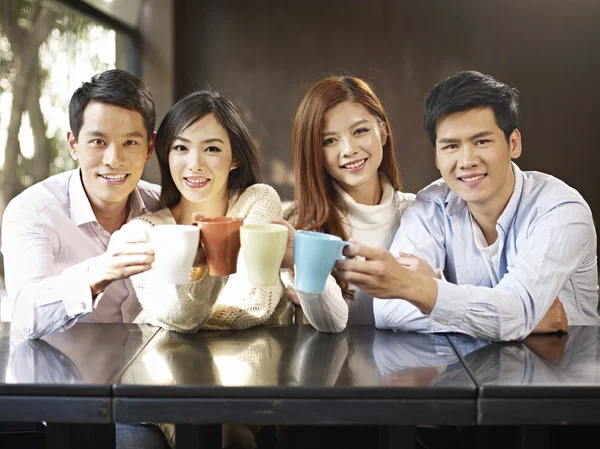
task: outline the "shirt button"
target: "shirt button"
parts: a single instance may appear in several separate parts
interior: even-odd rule
[[[86,309],[86,305],[85,302],[81,302],[80,305],[81,309],[84,310]]]

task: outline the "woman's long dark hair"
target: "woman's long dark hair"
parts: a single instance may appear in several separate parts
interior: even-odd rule
[[[155,149],[160,169],[162,189],[158,208],[173,207],[181,201],[181,195],[172,178],[169,165],[169,155],[173,140],[191,125],[209,114],[214,114],[219,124],[226,130],[231,144],[233,159],[239,166],[230,172],[228,180],[229,195],[242,193],[246,188],[254,184],[262,182],[259,166],[257,150],[251,138],[249,130],[245,121],[231,100],[220,93],[202,90],[188,95],[173,106],[162,121],[156,135]]]

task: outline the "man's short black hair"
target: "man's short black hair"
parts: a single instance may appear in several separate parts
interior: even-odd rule
[[[491,107],[494,113],[497,125],[504,132],[507,142],[514,130],[518,128],[519,122],[518,99],[519,91],[497,80],[493,77],[476,71],[464,71],[456,74],[439,83],[432,90],[425,101],[424,120],[424,128],[433,146],[435,147],[438,121],[450,114],[475,109]]]
[[[156,117],[155,104],[151,93],[146,85],[140,79],[125,71],[117,69],[112,69],[93,76],[90,82],[85,82],[74,92],[69,104],[69,118],[71,131],[77,141],[83,123],[85,110],[89,103],[96,102],[117,106],[137,112],[142,116],[147,133],[148,142],[152,138]]]

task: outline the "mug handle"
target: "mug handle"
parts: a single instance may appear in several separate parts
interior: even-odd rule
[[[340,257],[336,260],[352,259],[352,257],[348,257],[343,255],[343,249],[348,246],[352,244],[351,242],[344,241],[340,241],[341,245],[342,245],[340,249]]]

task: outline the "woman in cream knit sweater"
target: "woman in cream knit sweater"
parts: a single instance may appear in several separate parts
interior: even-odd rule
[[[368,245],[388,249],[400,224],[401,216],[414,200],[414,195],[401,192],[400,176],[396,164],[392,131],[385,111],[380,101],[368,84],[361,79],[344,76],[325,78],[309,89],[299,107],[293,123],[293,142],[295,181],[295,202],[284,214],[284,218],[296,228],[332,234],[346,240],[350,238]],[[290,299],[301,306],[305,316],[316,329],[326,332],[341,332],[349,322],[356,324],[374,324],[372,297],[335,278],[335,272],[328,278],[324,293],[317,295],[296,291],[291,287],[294,273],[289,270],[290,277],[286,282]],[[435,275],[425,262],[410,255],[395,255],[404,265]],[[293,228],[289,226],[290,232],[283,268],[293,267]]]
[[[125,227],[125,231],[138,232],[152,226],[168,224],[190,224],[202,216],[211,217],[226,216],[243,218],[245,223],[266,223],[282,215],[280,198],[273,188],[261,183],[256,150],[243,119],[231,101],[217,92],[200,91],[191,94],[177,103],[167,114],[157,132],[155,148],[160,167],[162,191],[160,200],[161,208],[156,212],[143,215]],[[272,317],[285,293],[283,284],[259,287],[252,286],[248,281],[244,258],[240,255],[236,274],[220,277],[208,276],[206,262],[201,246],[188,283],[177,285],[163,284],[153,269],[132,277],[132,282],[143,310],[136,321],[145,322],[178,332],[195,332],[201,329],[245,329],[265,323]],[[284,310],[287,301],[281,301]]]

